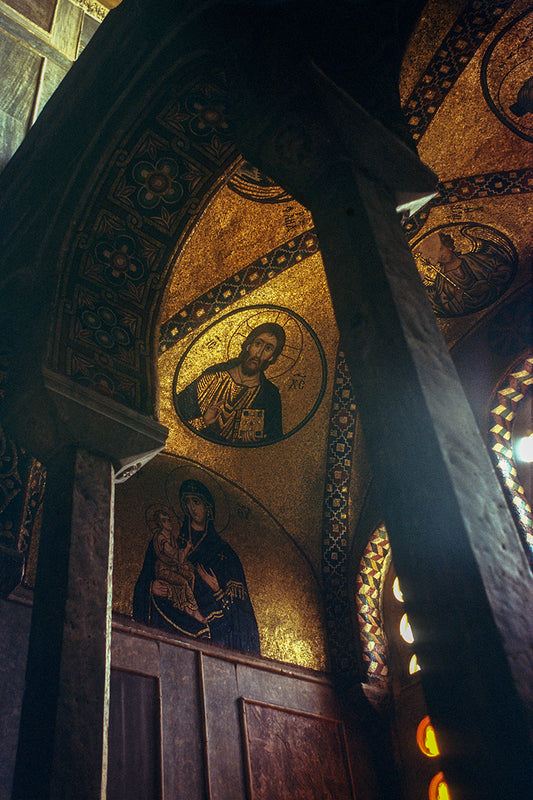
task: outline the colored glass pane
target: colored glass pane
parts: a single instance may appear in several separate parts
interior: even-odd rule
[[[430,784],[428,793],[429,797],[429,800],[451,800],[451,796],[447,785],[444,779],[444,773],[440,772],[435,775]]]
[[[403,603],[404,601],[403,595],[400,588],[398,576],[394,580],[392,588],[393,593],[395,597],[399,602]]]
[[[404,614],[400,621],[400,633],[405,642],[412,644],[414,640],[414,638],[410,624],[408,620],[407,614]]]
[[[435,757],[439,755],[439,750],[434,729],[431,724],[429,716],[425,716],[418,725],[416,736],[418,746],[423,754],[429,757]]]
[[[409,674],[412,675],[421,670],[419,663],[418,665],[418,663],[417,657],[414,653],[410,660],[409,665]]]

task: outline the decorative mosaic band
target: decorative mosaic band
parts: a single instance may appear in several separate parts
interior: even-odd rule
[[[168,48],[160,53],[160,73],[152,64],[153,91],[135,122],[117,133],[118,145],[100,174],[97,190],[87,187],[74,213],[83,213],[83,224],[78,228],[58,269],[63,277],[58,294],[62,299],[58,306],[48,360],[49,367],[136,410],[151,411],[153,399],[150,349],[154,322],[152,309],[173,264],[171,255],[237,155],[224,111],[225,77],[201,50],[195,58],[172,59],[172,50]],[[187,27],[176,32],[175,51],[189,54],[192,32]]]
[[[512,444],[512,426],[517,406],[533,388],[533,355],[525,358],[508,372],[495,393],[491,406],[490,414],[492,425],[489,432],[489,443],[491,452],[513,515],[531,564],[533,568],[533,519],[532,510],[525,496],[524,490],[517,473]]]
[[[496,4],[493,0],[473,0],[464,10],[443,40],[441,45],[431,60],[403,108],[413,138],[416,142],[422,137],[449,91],[476,52],[480,44],[506,10],[512,5],[513,0],[502,0]]]
[[[439,184],[437,196],[423,209],[404,222],[403,227],[407,237],[411,238],[418,233],[428,218],[431,208],[467,201],[521,194],[527,194],[533,192],[533,168],[525,168],[518,170],[495,172],[469,176],[443,182]]]
[[[390,546],[385,525],[381,524],[373,532],[362,556],[356,579],[357,592],[356,596],[357,614],[363,651],[363,659],[367,665],[367,674],[369,682],[380,682],[388,676],[387,649],[383,628],[381,609],[381,597],[383,586],[383,581],[390,556]]]
[[[322,570],[324,585],[324,602],[332,665],[335,672],[346,676],[357,672],[358,657],[351,617],[351,608],[349,590],[348,504],[349,500],[349,481],[352,463],[356,409],[349,373],[343,352],[339,350],[336,363],[334,391],[332,401],[327,452],[326,482],[324,500],[322,558]]]
[[[316,232],[312,229],[293,238],[258,259],[204,294],[186,306],[161,326],[160,352],[167,350],[184,336],[240,299],[261,286],[284,271],[317,252],[319,247]]]
[[[19,533],[18,548],[19,552],[26,553],[29,547],[31,538],[35,528],[40,526],[44,496],[45,485],[46,481],[46,469],[35,459],[31,459],[28,476],[26,480],[23,510]]]

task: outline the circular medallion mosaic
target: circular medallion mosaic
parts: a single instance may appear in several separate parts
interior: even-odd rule
[[[186,426],[202,437],[219,444],[243,447],[255,447],[273,443],[287,437],[305,425],[316,411],[325,391],[326,375],[325,355],[317,336],[305,320],[289,309],[271,305],[251,306],[228,313],[207,327],[189,346],[178,363],[174,376],[173,399],[177,415]]]
[[[523,139],[533,142],[533,51],[531,47],[533,36],[533,10],[531,8],[511,21],[495,38],[488,48],[483,59],[481,71],[481,82],[485,100],[493,112],[503,124]]]
[[[412,252],[435,312],[438,317],[457,317],[480,311],[498,300],[508,288],[516,274],[518,257],[513,244],[507,236],[493,227],[471,222],[443,225],[430,230],[412,243]]]

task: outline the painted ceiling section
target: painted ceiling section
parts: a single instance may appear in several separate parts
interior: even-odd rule
[[[355,631],[360,627],[369,652],[378,654],[372,668],[382,673],[383,647],[370,604],[379,605],[380,580],[388,563],[388,542],[377,518],[361,524],[373,484],[310,213],[236,153],[225,109],[224,77],[203,50],[177,33],[172,47],[157,52],[136,90],[135,109],[107,132],[106,156],[75,204],[70,237],[57,252],[62,279],[47,359],[48,367],[139,411],[156,415],[169,430],[166,452],[117,489],[114,608],[130,615],[133,588],[150,534],[144,517],[149,504],[174,505],[167,483],[188,468],[196,470],[215,489],[228,516],[222,534],[240,554],[259,625],[263,655],[317,669],[327,669],[333,659],[345,671],[361,657]],[[506,337],[514,339],[509,353],[526,349],[520,341],[530,313],[522,291],[531,282],[533,206],[533,47],[533,10],[527,0],[429,0],[406,51],[400,85],[405,116],[422,159],[439,177],[439,194],[403,225],[447,345],[456,349],[492,320],[496,307],[509,306],[506,329],[493,332],[501,355]],[[280,358],[265,372],[281,397],[282,429],[263,441],[217,441],[181,409],[175,397],[208,368],[236,357],[248,331],[267,321],[283,326],[287,339]],[[356,591],[367,594],[366,604],[354,604],[355,574],[364,556]],[[508,445],[500,412],[501,444]],[[157,355],[152,337],[158,331]]]

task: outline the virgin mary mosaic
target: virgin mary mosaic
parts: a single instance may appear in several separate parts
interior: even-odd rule
[[[167,496],[177,495],[172,505],[176,513],[172,512],[171,505],[153,504],[146,510],[146,521],[152,534],[133,593],[133,616],[136,620],[162,629],[181,633],[243,651],[260,654],[260,643],[257,622],[249,595],[244,571],[238,555],[216,530],[217,504],[215,500],[216,483],[209,490],[207,478],[185,477],[182,470],[176,470],[167,477]]]
[[[177,367],[174,380],[174,405],[179,418],[194,432],[211,441],[226,445],[246,447],[270,444],[289,435],[306,423],[314,413],[324,393],[326,373],[323,350],[315,334],[303,319],[289,310],[273,306],[250,307],[230,313],[207,328],[188,348]]]

